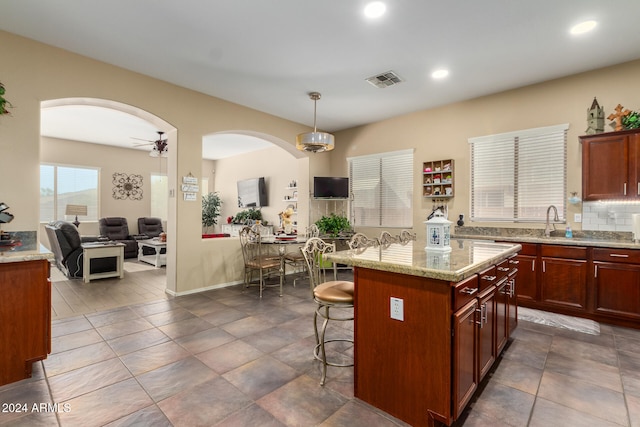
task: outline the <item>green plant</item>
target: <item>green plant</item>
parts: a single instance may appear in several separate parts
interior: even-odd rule
[[[246,224],[250,222],[260,221],[266,225],[266,223],[263,219],[262,213],[260,209],[250,208],[245,210],[238,212],[232,221],[236,224]]]
[[[222,201],[218,193],[214,192],[215,193],[210,193],[202,197],[202,225],[207,229],[217,224],[217,220],[221,213],[221,209]]]
[[[340,216],[335,214],[336,213],[331,213],[330,216],[324,216],[319,219],[315,223],[319,230],[321,234],[326,234],[336,238],[340,233],[349,231],[351,230],[351,226],[348,219],[344,216]]]
[[[623,125],[625,129],[635,129],[640,128],[640,112],[636,111],[632,111],[631,113],[627,115],[622,117],[622,125]]]
[[[4,85],[0,82],[0,115],[10,114],[6,107],[12,107],[12,105],[9,101],[4,98],[5,90],[5,89]]]

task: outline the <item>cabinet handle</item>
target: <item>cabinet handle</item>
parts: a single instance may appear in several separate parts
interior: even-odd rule
[[[494,281],[496,278],[496,276],[492,276],[487,275],[483,276],[482,275],[482,280],[490,281]]]
[[[532,265],[532,272],[536,272],[535,271],[536,260],[533,260]]]
[[[482,306],[475,310],[475,312],[480,314],[480,320],[475,322],[481,329],[483,326],[483,320],[482,315],[483,309],[482,311]]]
[[[545,273],[546,271],[546,261],[542,261],[542,272]]]
[[[504,271],[502,272],[509,271],[509,268],[507,267],[497,267],[498,272],[499,271]]]
[[[480,328],[483,328],[483,324],[487,323],[487,308],[486,303],[481,305],[479,309],[476,309],[476,312],[480,313],[480,321],[475,323],[478,324]]]
[[[610,257],[624,258],[628,258],[630,256],[627,254],[617,254],[614,253],[610,254]]]
[[[594,268],[594,278],[597,278],[598,266],[599,265],[595,265]]]
[[[513,298],[515,294],[515,289],[516,283],[515,279],[513,279],[509,281],[509,296]]]
[[[472,288],[466,287],[462,289],[459,292],[463,294],[472,295],[478,291],[478,288]]]
[[[509,263],[512,264],[517,265],[519,264],[519,260],[510,260]],[[639,189],[640,187],[640,182],[639,184]]]
[[[626,181],[623,185],[623,193],[626,197],[627,193],[627,185]]]

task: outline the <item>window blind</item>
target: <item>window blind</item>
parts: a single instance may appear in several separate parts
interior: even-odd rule
[[[354,226],[361,226],[399,228],[411,228],[413,219],[412,201],[413,187],[413,149],[400,151],[348,158],[350,192],[352,196],[351,205],[351,221]]]
[[[469,139],[471,158],[471,221],[545,222],[548,205],[554,205],[558,210],[560,221],[566,221],[566,135],[568,124],[560,125],[480,137]]]

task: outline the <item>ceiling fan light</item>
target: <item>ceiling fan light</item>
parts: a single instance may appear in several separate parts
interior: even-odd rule
[[[307,95],[314,101],[314,128],[313,132],[299,134],[296,138],[296,148],[301,151],[313,152],[316,153],[334,150],[334,137],[331,133],[317,131],[316,122],[317,100],[321,98],[321,94],[317,92],[311,92]]]
[[[334,144],[335,140],[334,135],[324,132],[319,132],[311,132],[299,134],[296,139],[296,148],[301,151],[318,152],[330,151],[334,149]]]

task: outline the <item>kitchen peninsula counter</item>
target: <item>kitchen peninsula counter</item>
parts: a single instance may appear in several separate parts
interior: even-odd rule
[[[46,359],[51,350],[51,301],[50,262],[54,255],[40,244],[28,243],[0,253],[0,291],[2,295],[0,302],[0,369],[0,386],[31,377],[33,362]]]
[[[451,425],[462,413],[484,376],[500,354],[517,322],[515,294],[517,267],[515,257],[522,246],[516,244],[466,240],[453,240],[451,253],[426,251],[424,241],[411,242],[405,245],[395,243],[385,247],[373,247],[362,250],[348,250],[326,255],[328,260],[354,266],[354,396],[414,426]],[[401,309],[391,314],[391,298],[401,300]]]

